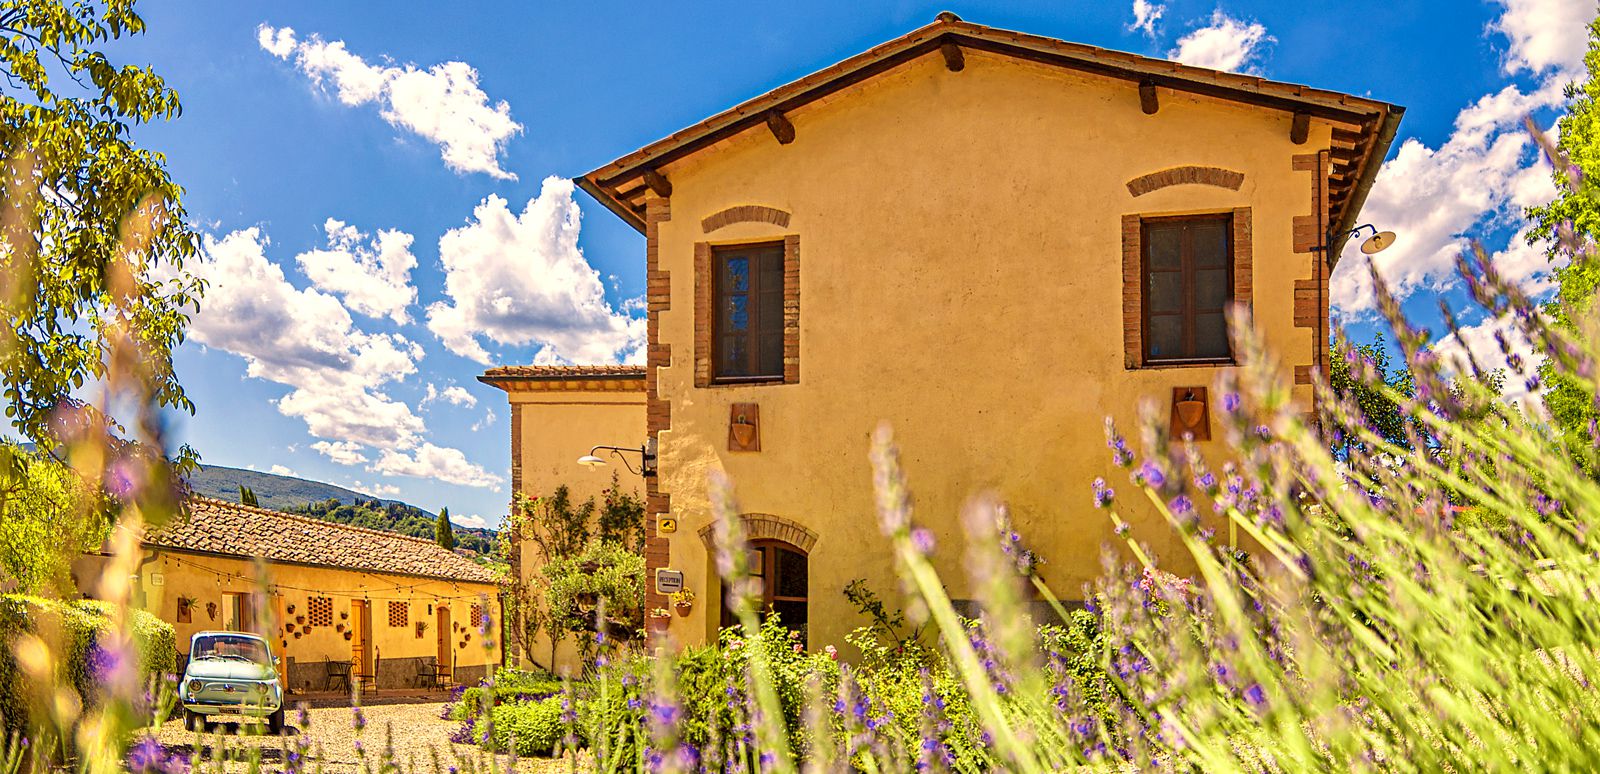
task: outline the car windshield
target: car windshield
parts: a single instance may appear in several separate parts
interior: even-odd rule
[[[194,660],[208,659],[245,661],[267,665],[270,661],[265,642],[255,638],[237,635],[217,634],[196,636],[193,642],[191,654]]]

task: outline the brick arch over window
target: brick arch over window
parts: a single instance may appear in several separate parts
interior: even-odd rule
[[[747,513],[740,516],[747,541],[768,540],[777,540],[792,545],[809,555],[818,538],[817,533],[792,520],[769,514]],[[715,549],[715,524],[710,524],[700,530],[699,534],[708,549]]]
[[[1125,184],[1132,196],[1137,197],[1170,186],[1188,184],[1195,184],[1215,186],[1237,191],[1242,186],[1244,173],[1221,168],[1189,165],[1171,168],[1133,178]]]
[[[708,216],[702,220],[703,233],[709,233],[731,224],[745,222],[763,222],[786,228],[789,224],[791,215],[787,211],[760,205],[740,205],[725,209]]]

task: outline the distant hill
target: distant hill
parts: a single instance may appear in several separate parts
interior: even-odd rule
[[[320,519],[432,539],[437,514],[400,501],[372,497],[340,486],[288,476],[222,466],[201,465],[188,479],[191,489],[197,494],[237,503],[240,485],[252,489],[261,507],[307,515]],[[494,545],[495,531],[454,525],[459,548],[481,556],[488,553]]]
[[[378,499],[385,503],[400,501],[383,500],[335,485],[288,476],[222,466],[201,465],[188,479],[190,486],[197,494],[229,501],[238,501],[240,485],[252,489],[262,507],[278,510],[336,498],[345,503]]]

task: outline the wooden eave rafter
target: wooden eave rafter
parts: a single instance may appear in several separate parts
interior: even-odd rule
[[[1330,205],[1330,223],[1343,224],[1353,219],[1391,143],[1404,108],[1351,95],[1202,68],[961,21],[950,14],[942,14],[937,21],[729,109],[579,177],[577,184],[641,233],[645,230],[644,201],[652,187],[641,182],[647,171],[660,176],[669,164],[755,127],[768,131],[770,115],[793,116],[795,110],[925,55],[939,52],[950,65],[949,45],[1006,56],[1143,85],[1231,101],[1284,112],[1292,120],[1298,114],[1333,124],[1334,162],[1355,174],[1356,188],[1336,206]]]

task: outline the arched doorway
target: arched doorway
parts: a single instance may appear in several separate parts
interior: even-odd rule
[[[751,577],[760,582],[760,597],[757,601],[758,617],[764,622],[770,614],[776,613],[781,625],[799,633],[802,644],[806,644],[808,619],[808,594],[809,578],[808,555],[799,547],[784,541],[766,539],[750,541],[749,566]],[[724,595],[720,624],[725,627],[738,624]]]

